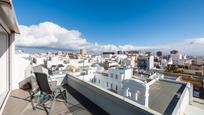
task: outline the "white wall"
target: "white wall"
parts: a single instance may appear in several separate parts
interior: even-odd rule
[[[18,89],[20,84],[20,86],[22,85],[27,82],[28,82],[29,79],[25,79],[31,76],[31,72],[30,74],[31,68],[30,61],[24,58],[30,56],[26,54],[18,54],[16,55],[15,56],[15,63],[14,74],[12,80],[12,89]]]
[[[64,65],[63,60],[47,60],[46,63],[47,68],[51,68],[53,65],[57,65],[61,64]]]
[[[132,69],[128,68],[130,69],[123,69],[113,68],[109,68],[108,72],[108,76],[107,76],[100,74],[95,74],[94,79],[95,77],[96,82],[93,84],[95,84],[102,87],[106,89],[111,89],[116,91],[118,93],[116,94],[123,95],[122,91],[123,85],[123,80],[130,79],[132,76]]]
[[[154,67],[154,56],[149,56],[149,69],[155,68]]]
[[[184,65],[184,62],[183,55],[179,54],[171,54],[172,64],[177,65]]]
[[[185,112],[187,107],[189,106],[190,100],[189,101],[190,97],[189,99],[190,95],[189,97],[190,93],[189,95],[189,89],[186,87],[183,92],[174,110],[172,114],[173,115],[184,115]]]
[[[40,65],[44,64],[44,62],[45,58],[41,57],[33,57],[33,59],[36,65]]]

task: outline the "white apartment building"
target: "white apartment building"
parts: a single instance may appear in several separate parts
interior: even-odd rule
[[[127,55],[123,54],[117,54],[115,58],[118,63],[127,58]]]
[[[166,67],[168,63],[166,59],[161,59],[161,65],[160,63],[161,67],[162,68]]]
[[[146,107],[150,106],[149,105],[149,92],[150,86],[160,79],[163,79],[164,77],[164,75],[163,74],[155,73],[153,75],[146,77],[141,77],[141,76],[133,78],[127,79],[123,81],[123,96],[124,96],[145,106]]]
[[[122,66],[133,67],[135,66],[135,60],[131,58],[124,58],[126,59],[122,59],[121,62]]]
[[[83,73],[83,74],[78,76],[78,78],[79,78],[84,81],[89,82],[93,82],[94,77],[96,72],[97,72],[97,67],[90,67],[86,69]]]
[[[149,69],[155,68],[154,67],[154,56],[150,55],[152,56],[147,57],[149,58]]]
[[[52,66],[56,66],[60,64],[63,65],[64,65],[64,60],[54,59],[50,59],[52,60],[45,60],[45,65],[47,68],[51,68]]]
[[[184,65],[186,58],[186,56],[178,53],[174,54],[171,54],[170,57],[170,61],[171,63],[169,64],[178,65]]]
[[[90,57],[93,59],[91,60],[93,60],[97,63],[103,63],[103,61],[104,61],[102,56],[101,55],[97,55],[95,56]]]
[[[88,60],[80,59],[69,59],[67,65],[71,65],[77,68],[83,67],[86,66],[91,66],[91,63],[88,62]]]
[[[129,68],[109,68],[109,70],[108,71],[101,74],[96,74],[94,77],[93,83],[99,86],[109,90],[115,92],[120,95],[132,100],[140,104],[145,106],[146,108],[150,108],[155,110],[161,113],[165,113],[166,110],[170,111],[170,108],[166,108],[170,103],[172,100],[175,101],[174,97],[176,95],[180,95],[178,104],[174,105],[175,109],[172,114],[182,114],[185,112],[191,101],[190,86],[176,81],[168,80],[164,80],[163,77],[165,76],[158,74],[154,74],[148,78],[132,78],[132,70]],[[182,106],[178,105],[182,104]]]
[[[98,85],[104,88],[115,92],[121,95],[122,95],[122,89],[123,85],[122,84],[123,80],[128,79],[130,79],[132,76],[132,69],[130,68],[116,67],[118,68],[109,68],[107,72],[96,74],[95,73],[94,80],[94,84]]]
[[[203,65],[204,61],[204,58],[202,56],[198,56],[196,57],[192,60],[192,64],[197,65]]]

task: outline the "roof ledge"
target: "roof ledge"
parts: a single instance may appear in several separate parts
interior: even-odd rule
[[[18,23],[17,22],[16,17],[13,6],[11,0],[0,0],[0,25],[3,26],[8,33],[15,33],[19,34],[20,32],[18,27]]]

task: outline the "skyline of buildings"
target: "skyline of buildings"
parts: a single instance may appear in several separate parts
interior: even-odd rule
[[[200,66],[200,57],[192,59],[186,58],[179,58],[184,56],[177,51],[169,52],[169,57],[165,55],[152,55],[151,52],[142,53],[142,52],[135,51],[121,52],[123,51],[115,52],[104,52],[98,55],[91,55],[87,53],[86,54],[82,53],[82,49],[77,52],[72,53],[63,51],[53,52],[40,53],[28,54],[31,56],[25,56],[30,60],[35,64],[44,66],[53,79],[60,83],[63,81],[62,76],[66,75],[66,73],[84,81],[90,83],[117,94],[127,98],[147,107],[157,111],[162,114],[169,114],[167,113],[175,114],[174,111],[178,114],[190,114],[195,109],[199,114],[199,110],[194,108],[200,108],[200,106],[194,105],[196,99],[200,98],[201,99],[203,98],[202,85],[200,86],[196,85],[197,83],[191,80],[189,81],[194,85],[193,87],[188,85],[181,85],[182,81],[189,77],[181,78],[182,74],[189,75],[202,76],[198,73],[193,73],[192,74],[175,72],[179,75],[169,75],[166,73],[174,73],[174,71],[165,72],[161,72],[157,73],[157,69],[160,70],[165,70],[166,67],[182,66],[184,67],[183,63],[176,63],[182,60],[190,63],[184,63],[190,67],[186,70],[194,70],[193,68]],[[175,107],[177,108],[178,105],[171,105],[172,101],[172,94],[176,93],[177,91],[181,91],[178,95],[185,95],[185,98],[181,97],[179,103],[183,103],[181,110],[173,109]],[[17,49],[17,54],[24,56],[27,54]],[[190,112],[186,110],[189,106],[189,103],[193,108]],[[149,64],[148,59],[143,57],[154,57]],[[147,63],[143,63],[147,68],[142,68],[145,66],[140,64],[140,61],[144,62],[144,58]],[[152,69],[148,66],[153,64],[150,63],[154,63]],[[183,93],[182,89],[185,87],[187,88]],[[175,63],[172,63],[172,57],[175,62]],[[191,63],[187,61],[191,59]],[[161,101],[156,101],[158,98]],[[189,90],[188,87],[192,87]],[[188,93],[185,91],[188,89]],[[159,103],[155,105],[156,102]],[[164,59],[165,61],[161,61]],[[156,88],[161,87],[158,89]],[[197,89],[201,88],[200,90]],[[203,59],[202,62],[203,65]]]

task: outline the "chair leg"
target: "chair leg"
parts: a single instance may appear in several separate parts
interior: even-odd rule
[[[34,111],[36,109],[34,105],[33,100],[34,93],[31,92],[33,91],[28,91],[30,96],[28,97],[30,97],[30,101],[33,109]]]
[[[49,113],[44,103],[42,105],[47,115],[49,115]]]
[[[37,110],[36,109],[33,102],[33,94],[30,99],[33,110]]]

